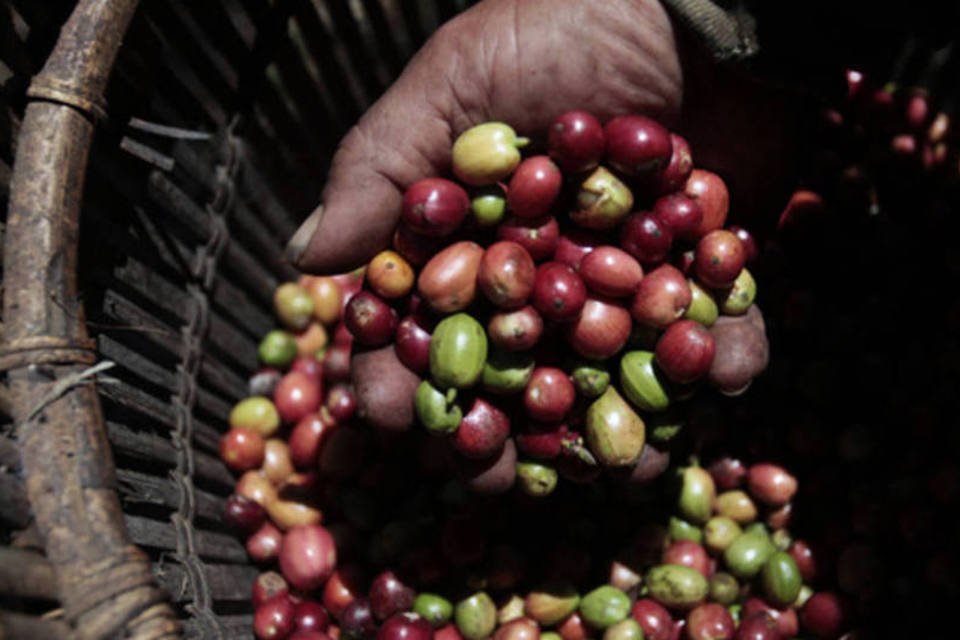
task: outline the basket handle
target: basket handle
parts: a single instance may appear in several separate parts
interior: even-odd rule
[[[83,373],[95,357],[77,295],[77,262],[79,218],[87,163],[96,120],[105,114],[103,95],[120,46],[139,0],[81,0],[73,11],[41,73],[34,78],[18,141],[10,194],[4,252],[4,341],[0,359],[8,372],[12,406],[30,505],[50,563],[54,568],[66,617],[78,638],[125,637],[154,640],[180,637],[180,624],[163,591],[156,586],[147,555],[131,544],[118,495],[114,465],[93,377]],[[66,390],[51,399],[50,392],[59,383]]]

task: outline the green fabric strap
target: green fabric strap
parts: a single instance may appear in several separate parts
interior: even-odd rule
[[[737,61],[752,57],[758,53],[759,48],[756,36],[756,26],[754,18],[748,13],[742,2],[712,2],[708,0],[663,0],[664,4],[672,13],[675,18],[696,35],[716,61]]]

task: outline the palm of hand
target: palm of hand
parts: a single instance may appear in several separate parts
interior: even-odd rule
[[[487,0],[444,26],[413,59],[399,79],[348,134],[335,156],[324,195],[324,207],[291,243],[291,258],[300,268],[321,272],[341,271],[358,266],[388,244],[399,213],[403,189],[421,178],[448,172],[452,141],[460,132],[481,121],[498,120],[510,123],[522,134],[544,132],[554,116],[571,109],[586,109],[602,120],[627,112],[645,113],[675,128],[683,111],[685,120],[691,110],[684,105],[685,73],[692,67],[687,60],[682,63],[671,21],[656,0],[613,0],[606,2],[583,2],[579,0]],[[693,109],[692,120],[700,122],[707,149],[718,144],[716,124]],[[732,110],[726,119],[735,122],[742,110]],[[740,127],[755,125],[741,117]]]

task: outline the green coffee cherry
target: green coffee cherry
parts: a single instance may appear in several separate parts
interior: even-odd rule
[[[730,574],[725,572],[717,572],[709,579],[709,599],[722,605],[728,606],[734,603],[739,596],[740,592],[740,586],[736,578]]]
[[[531,618],[542,626],[551,626],[560,622],[576,610],[580,603],[580,598],[576,591],[571,585],[556,583],[536,589],[528,594],[525,601],[525,615]]]
[[[497,185],[492,185],[476,190],[471,199],[471,209],[475,218],[480,226],[487,227],[498,224],[504,218],[507,205],[506,198],[503,189]]]
[[[432,386],[430,382],[425,380],[417,388],[414,398],[414,406],[418,419],[425,428],[431,433],[440,435],[454,433],[457,429],[462,419],[462,411],[456,403],[457,390],[452,388],[444,393]]]
[[[714,553],[720,553],[726,549],[742,532],[741,527],[733,520],[724,516],[714,516],[704,525],[704,546],[710,551]]]
[[[617,392],[614,386],[609,386],[600,397],[589,406],[586,417],[586,440],[591,453],[606,467],[629,466],[637,461],[645,443],[645,424]]]
[[[680,518],[672,516],[669,522],[669,536],[672,541],[683,540],[687,540],[702,544],[704,539],[703,530],[694,524]]]
[[[453,612],[453,605],[447,599],[435,594],[429,593],[421,593],[417,595],[413,605],[413,611],[428,621],[434,628],[438,628],[446,624],[451,619]]]
[[[497,613],[497,620],[499,626],[509,622],[524,617],[524,599],[514,593],[506,603],[500,606]]]
[[[484,592],[479,592],[467,598],[458,602],[454,610],[454,618],[456,626],[466,640],[482,640],[492,634],[496,626],[497,620],[497,609],[492,599]]]
[[[629,597],[623,592],[609,585],[603,585],[584,596],[580,603],[579,610],[581,615],[586,623],[598,629],[605,629],[625,619],[630,612],[631,604]]]
[[[748,579],[755,577],[776,549],[765,532],[753,531],[745,531],[730,544],[723,553],[724,562],[732,574],[740,578]]]
[[[518,462],[516,466],[517,482],[524,493],[533,497],[544,497],[553,492],[557,485],[559,475],[555,469],[545,464],[537,462]]]
[[[716,494],[715,484],[709,473],[699,466],[689,466],[681,471],[681,487],[679,501],[679,512],[685,518],[696,523],[704,523],[711,517],[713,504]]]
[[[594,398],[598,397],[604,393],[609,385],[610,381],[610,374],[605,369],[592,365],[582,364],[573,369],[571,376],[574,386],[579,394],[588,398]]]
[[[791,605],[799,596],[802,585],[802,578],[796,562],[790,554],[782,551],[776,551],[769,558],[761,570],[761,580],[767,600],[774,606],[781,608]]]
[[[797,598],[791,606],[799,611],[814,593],[813,589],[807,584],[802,585]]]
[[[709,586],[705,577],[694,569],[680,565],[666,564],[654,567],[648,571],[645,580],[649,595],[667,607],[683,610],[692,609],[705,600],[709,591]]]
[[[652,443],[663,444],[668,443],[675,439],[682,430],[684,425],[682,417],[672,410],[666,411],[668,412],[655,414],[648,418],[647,423],[648,438]]]
[[[705,290],[692,280],[687,280],[691,290],[692,298],[691,303],[683,315],[683,318],[693,320],[707,327],[712,326],[719,316],[719,312],[718,305],[709,292]]]
[[[265,335],[258,347],[259,358],[265,365],[284,369],[289,366],[298,354],[296,343],[292,334],[283,330],[272,330]]]
[[[638,622],[634,618],[628,618],[617,623],[607,628],[604,633],[603,640],[644,640],[644,633]]]
[[[729,290],[724,291],[719,299],[722,312],[727,315],[744,315],[754,302],[757,291],[757,285],[751,273],[745,268],[743,268],[732,286]]]
[[[736,603],[727,607],[734,621],[735,625],[739,626],[742,618],[742,604]]]
[[[717,497],[715,506],[719,514],[730,518],[742,525],[753,522],[757,517],[758,511],[754,502],[746,492],[738,489],[721,492]]]
[[[635,406],[644,411],[655,412],[664,411],[671,403],[663,380],[654,365],[654,354],[649,351],[631,351],[624,355],[620,363],[620,382],[626,396]]]
[[[485,389],[495,394],[507,394],[518,393],[524,390],[530,378],[535,365],[533,357],[527,354],[494,351],[489,356],[483,368],[482,375],[482,383]]]
[[[273,402],[268,398],[261,396],[251,396],[240,401],[233,407],[229,415],[229,423],[232,428],[242,428],[252,430],[267,439],[276,432],[280,424],[279,414]]]
[[[487,358],[488,346],[486,333],[482,325],[466,313],[457,313],[446,318],[438,323],[431,338],[429,354],[430,373],[440,388],[467,388],[476,383],[482,372]]]
[[[776,529],[771,535],[771,540],[776,548],[781,551],[785,551],[789,549],[793,542],[793,540],[788,530],[784,529]]]
[[[314,309],[314,303],[312,298],[305,288],[294,282],[288,282],[279,286],[274,292],[274,309],[277,316],[285,326],[294,331],[300,331],[306,328],[311,321]]]

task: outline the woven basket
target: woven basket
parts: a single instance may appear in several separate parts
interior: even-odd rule
[[[272,326],[271,299],[275,284],[294,275],[281,250],[302,215],[314,206],[335,143],[393,78],[429,32],[468,2],[376,0],[170,0],[138,4],[137,0],[5,0],[0,3],[0,199],[9,200],[3,244],[4,308],[0,410],[5,416],[0,451],[0,638],[242,638],[251,636],[250,585],[258,570],[249,564],[243,546],[218,520],[234,481],[215,453],[229,407],[246,394],[246,377],[256,366],[256,341]]]

